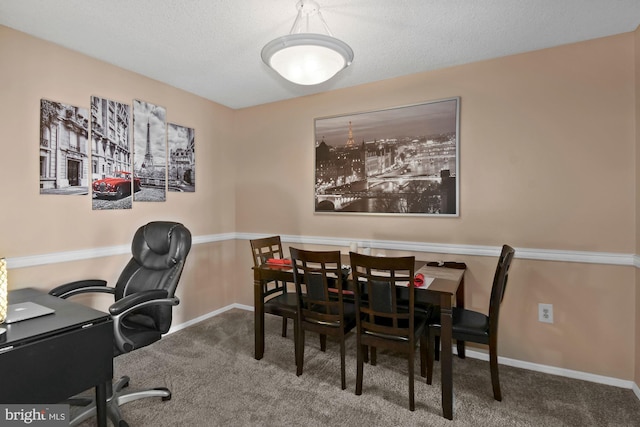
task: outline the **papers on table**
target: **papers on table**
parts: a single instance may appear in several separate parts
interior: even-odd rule
[[[434,280],[436,278],[432,277],[429,277],[429,276],[426,271],[426,266],[422,267],[416,271],[416,275],[421,273],[424,277],[424,284],[419,288],[428,288]]]
[[[424,282],[425,283],[420,286],[415,286],[420,289],[425,289],[429,287],[434,280],[436,278],[432,277],[429,277],[426,273],[426,266],[425,266],[416,271],[415,274],[422,274],[424,277]],[[396,282],[396,286],[402,286],[407,287],[409,283],[408,279],[406,282],[402,281],[398,281]],[[389,275],[382,272],[376,272],[376,274],[385,275]]]
[[[416,286],[416,288],[423,289],[425,289],[429,287],[434,280],[434,278],[425,276],[424,279],[424,284],[420,286]],[[409,281],[403,282],[399,281],[395,283],[398,286],[402,286],[407,287],[409,283]]]

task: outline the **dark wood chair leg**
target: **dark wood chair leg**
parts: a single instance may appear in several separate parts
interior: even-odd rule
[[[305,333],[303,328],[299,328],[299,330],[296,335],[297,335],[297,339],[296,352],[296,375],[298,376],[302,375],[303,371],[304,350],[305,344]]]
[[[286,337],[287,335],[287,320],[289,320],[285,317],[283,317],[282,322],[282,337]]]
[[[355,395],[362,395],[363,377],[364,357],[364,353],[367,347],[362,345],[357,344],[357,369],[356,384]]]
[[[377,352],[375,347],[371,346],[370,349],[370,363],[373,367],[374,366],[377,364]]]
[[[434,355],[436,346],[435,345],[435,335],[433,331],[429,331],[427,340],[428,344],[427,346],[426,377],[426,383],[430,386],[432,383],[433,371]]]
[[[421,376],[426,377],[427,354],[429,348],[428,343],[428,339],[426,333],[420,337],[420,358]]]
[[[327,339],[326,335],[322,334],[320,334],[320,349],[323,353],[324,352],[326,351],[326,347]]]
[[[490,345],[490,368],[494,397],[495,400],[500,401],[502,400],[499,378],[498,364],[497,345]]]
[[[410,411],[414,411],[415,409],[414,383],[414,354],[409,352],[408,356],[409,390],[409,405]]]
[[[346,352],[345,345],[345,337],[341,336],[340,348],[341,354],[341,386],[342,390],[346,390],[346,371],[345,364],[346,366],[345,359]]]
[[[464,359],[466,358],[465,347],[465,342],[463,341],[456,341],[457,348],[457,352],[458,356],[460,359]]]
[[[299,335],[301,330],[297,317],[293,319],[294,327],[294,361],[297,367],[299,355],[299,349],[301,345],[300,343],[300,339]],[[304,353],[304,344],[302,344],[303,351]],[[302,352],[302,356],[303,358],[303,354]]]
[[[440,359],[440,339],[439,335],[435,335],[434,338],[434,357],[436,361],[439,361]]]

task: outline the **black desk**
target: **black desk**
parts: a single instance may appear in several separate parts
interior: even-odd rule
[[[96,392],[98,426],[106,426],[107,382],[111,382],[113,375],[113,327],[111,317],[107,314],[77,303],[51,296],[32,287],[8,292],[8,299],[11,304],[29,301],[55,309],[54,314],[6,325],[7,332],[0,340],[0,377],[4,386],[0,388],[0,404],[56,404],[93,387]]]

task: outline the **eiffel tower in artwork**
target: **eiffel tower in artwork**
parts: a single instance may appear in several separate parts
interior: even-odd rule
[[[349,123],[349,127],[348,138],[346,143],[346,147],[349,148],[354,148],[355,146],[355,142],[353,136],[352,126],[352,122],[350,120]]]
[[[146,147],[146,151],[144,159],[144,166],[150,170],[153,166],[153,155],[151,154],[150,141],[150,125],[148,120],[147,127],[147,134]]]

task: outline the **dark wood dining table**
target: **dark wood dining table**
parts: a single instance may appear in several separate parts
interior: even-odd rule
[[[453,420],[453,383],[452,366],[453,362],[452,341],[452,308],[454,304],[458,307],[464,307],[464,269],[460,269],[435,266],[427,266],[427,261],[416,261],[416,271],[422,268],[421,272],[427,277],[435,278],[427,288],[417,288],[416,299],[417,303],[429,303],[439,305],[441,320],[441,351],[440,355],[441,373],[442,407],[443,416],[449,420]],[[263,284],[275,280],[293,283],[293,274],[291,266],[264,264],[257,267],[252,267],[254,271],[254,305],[255,327],[255,359],[259,360],[263,358],[265,346],[263,294]],[[464,342],[457,342],[457,350],[460,357],[465,357]],[[348,254],[346,254],[344,264],[349,264]]]

